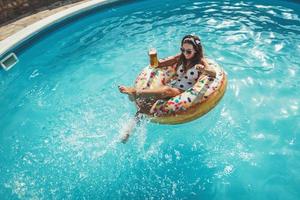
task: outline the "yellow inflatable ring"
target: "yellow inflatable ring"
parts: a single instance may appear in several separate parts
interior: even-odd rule
[[[216,72],[216,77],[213,78],[206,74],[201,74],[194,86],[179,95],[166,100],[157,100],[153,105],[148,115],[152,122],[167,124],[178,124],[187,122],[196,119],[200,117],[212,109],[221,99],[226,91],[227,81],[227,76],[223,69],[217,64],[211,60],[208,60],[210,67],[214,68]],[[144,68],[135,81],[135,89],[155,88],[162,87],[172,80],[176,73],[176,64],[172,66],[153,68],[149,66]],[[140,102],[136,101],[138,108]]]

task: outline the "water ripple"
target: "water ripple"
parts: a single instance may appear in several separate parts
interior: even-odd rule
[[[96,13],[70,24],[39,41],[20,56],[20,62],[12,71],[0,74],[1,108],[0,139],[1,172],[0,183],[7,198],[11,199],[11,194],[20,199],[84,198],[117,199],[121,197],[127,199],[199,199],[219,199],[223,197],[230,199],[241,199],[233,191],[241,191],[242,198],[259,199],[285,198],[296,199],[299,174],[299,146],[297,138],[300,116],[299,92],[300,82],[299,78],[300,32],[299,7],[277,1],[268,4],[254,1],[168,1],[141,1]],[[137,74],[148,62],[147,49],[152,46],[156,47],[160,57],[168,56],[179,52],[181,36],[190,33],[200,35],[206,56],[215,59],[228,73],[228,89],[222,101],[210,112],[198,120],[176,126],[158,125],[144,121],[136,127],[127,145],[119,144],[120,133],[124,132],[136,110],[126,96],[119,94],[117,88],[119,84],[132,85]]]

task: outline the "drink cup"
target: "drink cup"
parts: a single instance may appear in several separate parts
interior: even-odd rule
[[[155,48],[151,48],[149,51],[150,62],[150,66],[155,68],[158,67],[158,63],[157,50]]]

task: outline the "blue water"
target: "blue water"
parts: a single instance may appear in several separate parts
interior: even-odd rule
[[[76,20],[42,37],[19,55],[20,62],[8,72],[0,71],[0,199],[221,199],[278,199],[291,200],[300,198],[300,145],[299,141],[300,119],[300,4],[287,1],[236,1],[149,0],[129,3],[104,9]],[[117,84],[132,85],[137,75],[148,62],[147,50],[151,47],[156,47],[160,58],[178,53],[181,38],[188,33],[195,33],[201,37],[206,56],[215,60],[225,69],[228,75],[228,89],[222,101],[208,114],[192,122],[180,125],[157,125],[144,120],[134,131],[127,144],[119,144],[119,138],[136,110],[126,96],[118,93]]]

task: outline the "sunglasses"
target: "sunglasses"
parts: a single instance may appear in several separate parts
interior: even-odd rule
[[[188,49],[189,50],[183,49],[185,48],[180,48],[181,52],[184,54],[185,53],[189,55],[192,54],[193,51]]]

